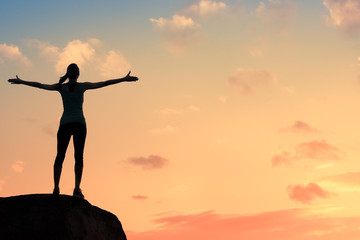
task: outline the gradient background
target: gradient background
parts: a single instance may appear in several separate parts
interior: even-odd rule
[[[129,239],[185,239],[308,240],[358,240],[360,236],[360,88],[359,84],[360,26],[360,0],[227,0],[220,1],[206,0],[68,1],[18,1],[2,0],[0,10],[0,112],[0,197],[16,195],[53,192],[52,167],[56,152],[56,134],[62,110],[60,94],[19,85],[11,85],[6,81],[18,74],[22,79],[53,84],[65,73],[67,65],[74,62],[79,65],[81,73],[79,81],[95,82],[125,76],[128,70],[141,79],[135,83],[125,83],[85,93],[84,109],[88,130],[84,161],[85,165],[82,188],[86,198],[90,203],[116,214],[122,223]],[[73,161],[73,146],[69,146],[60,185],[62,194],[71,194],[74,184]]]

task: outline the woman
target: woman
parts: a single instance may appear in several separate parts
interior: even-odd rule
[[[74,150],[75,154],[75,186],[73,196],[84,198],[80,186],[83,168],[83,154],[86,135],[86,124],[83,112],[83,95],[86,90],[95,89],[122,82],[130,82],[137,81],[138,77],[130,76],[130,72],[123,78],[94,83],[87,82],[81,83],[77,82],[80,73],[78,67],[74,62],[68,66],[66,74],[60,78],[59,82],[55,84],[44,84],[37,82],[33,82],[22,80],[16,74],[16,78],[7,80],[13,84],[23,84],[28,86],[40,88],[41,89],[60,92],[62,98],[64,110],[60,122],[59,129],[57,135],[57,153],[54,165],[54,186],[53,195],[59,195],[60,193],[59,184],[64,158],[71,136],[73,136]],[[69,81],[64,84],[67,79]]]

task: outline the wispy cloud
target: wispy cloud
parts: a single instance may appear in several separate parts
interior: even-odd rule
[[[218,13],[226,9],[227,8],[227,4],[225,2],[219,1],[220,2],[209,0],[201,0],[189,6],[185,11],[190,13],[191,14],[199,15],[200,16],[213,15]]]
[[[318,182],[322,184],[334,187],[339,191],[360,191],[360,172],[349,172],[345,173],[341,173],[341,174],[327,176],[322,178],[317,181]]]
[[[157,155],[151,155],[147,157],[133,157],[128,159],[128,162],[134,165],[140,166],[145,170],[151,170],[163,168],[169,164],[169,160]]]
[[[5,43],[1,44],[0,42],[0,64],[5,62],[6,61],[10,61],[19,63],[25,66],[31,66],[31,63],[29,59],[25,56],[23,54],[20,50],[18,46],[10,44],[11,45],[9,45]]]
[[[161,224],[160,228],[150,231],[136,233],[134,232],[127,232],[129,239],[138,240],[161,240],[170,239],[179,240],[181,239],[194,240],[204,239],[211,240],[225,239],[232,240],[244,239],[249,240],[258,240],[262,239],[273,240],[312,240],[335,239],[358,240],[360,234],[360,230],[358,227],[360,223],[360,216],[348,217],[327,217],[311,214],[306,209],[291,209],[248,215],[230,215],[218,214],[211,211],[194,214],[162,216],[154,220],[156,223]]]
[[[108,52],[108,53],[104,60],[100,63],[98,68],[100,72],[100,75],[106,78],[114,78],[120,76],[126,75],[130,69],[130,65],[126,59],[122,54],[121,52],[112,50]]]
[[[276,81],[274,76],[269,72],[265,70],[258,70],[248,69],[238,68],[235,73],[229,77],[228,82],[232,87],[237,88],[240,92],[242,94],[247,95],[252,93],[259,88],[264,87],[268,87],[274,85]]]
[[[340,160],[340,156],[343,152],[338,148],[329,144],[324,140],[320,141],[314,141],[302,143],[295,147],[294,151],[291,152],[287,150],[284,150],[279,153],[274,155],[272,159],[272,166],[287,165],[291,164],[295,161],[305,159],[318,160],[316,161],[324,162]]]
[[[178,128],[170,125],[165,126],[167,127],[153,129],[149,130],[149,133],[155,135],[166,135],[176,133],[178,130]]]
[[[324,0],[323,3],[328,9],[330,14],[327,18],[330,23],[334,26],[346,31],[349,33],[359,33],[360,23],[360,0]]]
[[[22,173],[24,169],[24,162],[19,160],[17,161],[15,161],[11,166],[11,167],[15,173]]]
[[[255,11],[256,15],[267,22],[271,22],[277,25],[283,29],[284,30],[290,27],[296,12],[296,7],[293,1],[289,0],[269,0],[265,3],[266,2],[260,2],[258,7],[257,7]]]
[[[197,23],[190,17],[185,16],[176,14],[171,19],[167,19],[161,17],[157,19],[151,17],[150,20],[158,31],[160,32],[165,42],[167,49],[172,53],[180,53],[185,51],[201,42],[202,38],[201,33],[201,25]]]
[[[159,116],[163,118],[168,116],[175,115],[179,115],[183,114],[184,110],[182,109],[169,108],[165,108],[163,109],[155,111],[159,114]]]
[[[146,200],[150,197],[143,195],[134,195],[133,194],[132,199],[137,200]]]
[[[181,32],[199,27],[197,23],[196,24],[192,18],[176,14],[174,15],[173,15],[172,19],[168,19],[164,18],[161,17],[157,19],[153,18],[150,18],[150,21],[155,24],[155,26],[159,28],[160,29],[167,29],[173,32]]]
[[[284,132],[301,133],[315,133],[319,132],[318,130],[312,127],[307,123],[303,121],[297,120],[299,121],[295,121],[291,126],[280,129],[280,132]]]
[[[322,199],[328,198],[334,195],[327,191],[321,188],[318,184],[314,183],[310,183],[306,185],[298,185],[292,186],[294,185],[289,185],[287,188],[288,194],[290,199],[298,202],[306,204],[310,204],[313,201],[318,198],[324,198]]]
[[[171,108],[169,107],[154,111],[160,116],[158,117],[165,118],[171,116],[179,116],[187,112],[197,112],[201,110],[197,107],[193,105],[191,105],[186,108]]]

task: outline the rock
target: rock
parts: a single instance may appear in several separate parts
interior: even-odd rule
[[[88,201],[74,197],[65,195],[54,196],[50,194],[34,194],[32,195],[26,195],[3,198],[0,198],[0,239],[5,240],[22,240],[26,239],[49,240],[126,240],[126,236],[118,219],[115,215],[90,204]]]

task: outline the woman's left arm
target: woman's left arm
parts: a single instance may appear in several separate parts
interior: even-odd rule
[[[83,85],[84,90],[95,89],[100,88],[111,85],[116,84],[122,82],[133,82],[138,80],[138,78],[134,76],[130,76],[131,71],[129,71],[129,72],[125,77],[117,79],[113,79],[101,82],[92,83],[90,82],[84,82]]]

